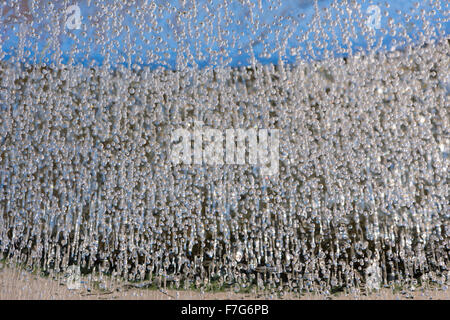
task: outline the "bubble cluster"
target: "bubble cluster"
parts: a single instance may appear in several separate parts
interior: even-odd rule
[[[338,21],[325,9],[326,24],[316,16],[303,38],[306,51],[315,59],[306,58],[298,51],[296,63],[261,64],[256,61],[247,66],[234,66],[218,52],[210,54],[222,62],[201,68],[194,60],[174,70],[143,63],[91,65],[44,61],[28,63],[26,50],[0,64],[0,258],[48,273],[64,274],[71,270],[129,281],[149,282],[163,288],[210,290],[216,288],[249,289],[277,294],[306,291],[327,294],[340,290],[364,292],[391,285],[413,286],[435,284],[448,285],[450,220],[448,206],[448,108],[449,40],[444,30],[431,27],[419,5],[411,19],[423,21],[418,39],[395,40],[408,27],[391,22],[377,31],[367,29],[361,16],[351,15],[361,9],[357,1],[334,2],[327,10],[339,12]],[[193,130],[198,122],[213,129],[279,129],[279,174],[265,177],[257,165],[173,164],[170,160],[172,131],[182,128]],[[387,51],[380,43],[372,43],[365,52],[354,52],[349,44],[326,40],[335,28],[350,33],[355,25],[363,30],[352,35],[364,37],[380,31],[392,36],[397,46]],[[175,35],[188,57],[194,35],[184,32],[197,9],[189,7],[184,11],[173,9],[180,31]],[[142,1],[143,14],[155,15],[153,29],[158,30],[156,2]],[[250,28],[258,35],[272,28],[255,17]],[[104,11],[120,20],[120,13],[134,15],[115,1],[116,11]],[[448,3],[432,1],[435,11],[448,13]],[[115,38],[102,36],[98,41],[110,44]],[[215,21],[214,12],[198,21]],[[146,26],[140,26],[140,38],[146,38]],[[124,28],[120,37],[135,37]],[[342,46],[342,52],[330,51],[330,46]],[[214,33],[215,41],[220,41],[221,33]],[[73,52],[72,58],[85,52]],[[247,4],[257,12],[257,5]]]

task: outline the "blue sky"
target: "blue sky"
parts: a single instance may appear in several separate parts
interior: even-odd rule
[[[118,57],[124,57],[123,63],[134,62],[146,65],[179,68],[187,65],[210,66],[224,65],[237,66],[258,63],[277,63],[282,60],[293,64],[297,59],[322,59],[332,55],[347,55],[353,52],[367,50],[369,41],[374,40],[373,46],[381,45],[380,50],[389,50],[406,39],[401,35],[384,35],[380,29],[375,29],[373,34],[365,35],[357,24],[362,21],[355,19],[358,9],[368,20],[377,13],[367,11],[370,5],[380,7],[379,27],[388,28],[390,22],[403,25],[407,36],[417,42],[423,28],[421,22],[413,17],[422,10],[427,14],[427,21],[436,29],[441,22],[441,35],[449,36],[448,11],[443,0],[440,9],[430,5],[428,1],[419,1],[420,6],[416,9],[412,0],[373,1],[365,0],[356,1],[358,6],[347,12],[342,0],[319,0],[316,7],[312,0],[282,1],[251,1],[245,0],[233,1],[225,8],[223,0],[204,1],[200,0],[173,1],[139,1],[137,6],[121,9],[114,18],[108,6],[114,1],[103,1],[107,8],[95,6],[95,1],[80,0],[68,2],[80,7],[82,27],[86,30],[69,30],[64,27],[67,17],[60,1],[49,5],[47,1],[42,1],[35,11],[30,10],[33,17],[32,26],[37,32],[39,39],[28,32],[31,25],[17,18],[15,23],[5,23],[7,16],[3,17],[0,26],[1,44],[0,59],[7,60],[17,53],[17,49],[22,44],[29,52],[28,59],[34,62],[47,59],[51,62],[60,57],[67,63],[72,48],[78,49],[74,58],[76,63],[86,63],[91,60],[100,65],[108,54],[113,64],[119,62]],[[319,24],[323,27],[324,33],[316,33],[312,27]],[[21,27],[26,35],[21,43],[17,34]],[[345,19],[351,20],[352,29],[343,28]],[[195,18],[189,18],[182,12],[196,12]],[[116,33],[110,29],[124,27],[130,28]],[[404,13],[413,16],[409,22],[405,20]],[[338,4],[335,10],[331,5],[334,1]],[[320,15],[320,19],[313,17],[317,11]],[[96,26],[91,22],[96,20],[100,23]],[[99,42],[99,34],[103,34],[103,39]],[[253,28],[255,24],[259,25],[258,29]],[[96,18],[90,21],[89,16]],[[106,29],[101,31],[98,26]]]

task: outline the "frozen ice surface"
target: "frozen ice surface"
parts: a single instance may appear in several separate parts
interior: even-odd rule
[[[2,61],[17,57],[32,62],[101,64],[107,62],[113,65],[135,63],[154,67],[163,66],[173,69],[178,69],[188,66],[239,66],[296,61],[300,59],[322,59],[332,56],[347,56],[358,51],[365,51],[373,49],[388,50],[403,46],[409,42],[419,43],[448,35],[448,3],[444,1],[415,1],[411,0],[393,1],[339,1],[335,0],[307,1],[215,1],[151,1],[147,0],[125,1],[80,1],[9,0],[0,5],[4,12],[0,26]],[[428,34],[423,34],[425,24]],[[77,21],[81,27],[76,29]]]
[[[382,286],[444,286],[449,282],[448,137],[448,77],[449,73],[448,1],[388,1],[334,1],[317,1],[314,6],[305,1],[177,1],[102,1],[19,1],[2,2],[0,35],[0,260],[48,273],[68,274],[71,289],[80,286],[78,273],[153,284],[160,287],[213,289],[222,288],[261,290],[271,293],[316,291],[325,294],[336,291],[376,290]],[[169,159],[174,144],[189,141],[194,147],[199,127],[225,132],[230,129],[270,129],[279,132],[279,169],[276,175],[264,175],[260,164],[243,163],[238,165],[174,164]],[[171,141],[172,132],[181,128],[193,133],[194,140]],[[200,155],[209,144],[201,142]]]

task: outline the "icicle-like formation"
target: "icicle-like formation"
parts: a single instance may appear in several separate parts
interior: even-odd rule
[[[3,19],[12,19],[18,36],[15,40],[9,31],[2,34],[0,58],[0,252],[4,260],[47,272],[69,274],[71,281],[89,273],[105,286],[109,279],[148,281],[163,288],[233,288],[237,291],[250,287],[272,293],[315,291],[325,294],[339,290],[375,290],[388,285],[448,284],[449,255],[448,152],[449,41],[446,34],[448,3],[437,1],[411,7],[411,12],[395,12],[414,26],[400,24],[382,10],[378,18],[375,2],[337,1],[316,1],[312,7],[300,2],[311,16],[309,29],[297,35],[300,17],[279,13],[283,5],[274,2],[271,8],[286,19],[264,22],[266,2],[248,2],[243,27],[231,28],[235,4],[225,0],[218,11],[211,10],[203,1],[181,1],[182,10],[146,0],[123,6],[121,1],[107,2],[89,16],[69,0],[47,12],[47,19],[67,11],[66,20],[46,23],[41,16],[35,21],[39,1],[12,1],[0,7]],[[50,33],[47,47],[30,48],[30,32]],[[131,31],[122,20],[130,16],[139,21],[148,15],[154,17]],[[155,36],[171,23],[177,27],[172,40]],[[98,47],[88,47],[79,37],[95,37]],[[100,65],[88,63],[97,52],[107,61]],[[223,48],[233,48],[250,57],[248,61]],[[248,29],[254,32],[250,47],[244,49]],[[389,38],[389,46],[373,37],[379,33]],[[207,55],[208,64],[201,67],[197,54]],[[164,10],[170,9],[172,20],[162,19]],[[272,55],[288,50],[290,55],[279,54],[272,65]],[[365,42],[365,51],[357,50],[358,43]],[[7,50],[12,43],[20,43],[12,52]],[[168,62],[174,53],[178,60],[172,65]],[[232,47],[228,41],[234,35],[238,38]],[[86,21],[97,25],[95,34]],[[412,27],[421,31],[410,37]],[[168,68],[154,68],[165,61]],[[367,12],[374,15],[366,24]],[[266,52],[266,65],[260,57]],[[94,20],[101,13],[104,20]]]

